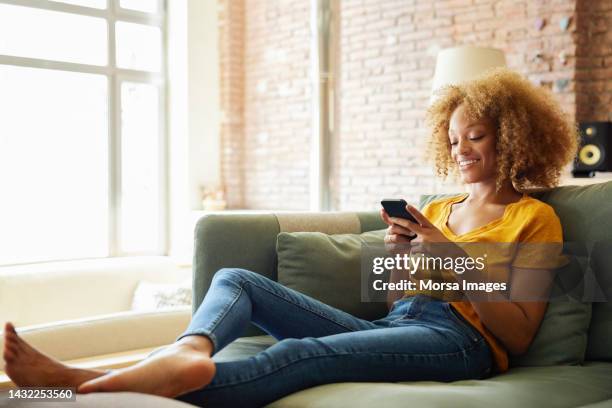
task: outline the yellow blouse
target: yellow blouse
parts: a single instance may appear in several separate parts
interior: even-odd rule
[[[466,199],[469,194],[465,193],[460,195],[433,201],[421,211],[450,241],[458,243],[469,242],[496,243],[563,243],[562,230],[560,221],[552,207],[525,194],[517,201],[506,206],[503,216],[466,233],[457,235],[447,225],[452,205]],[[489,280],[508,283],[512,267],[533,268],[541,268],[546,269],[555,267],[551,264],[547,264],[548,257],[538,256],[526,252],[499,250],[495,259],[488,259],[486,272]],[[498,371],[502,372],[508,370],[508,354],[503,346],[483,324],[469,301],[450,301],[451,305],[484,336],[491,349]],[[405,296],[414,296],[416,291],[406,291]]]

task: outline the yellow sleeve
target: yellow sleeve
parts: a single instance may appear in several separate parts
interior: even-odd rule
[[[566,259],[562,256],[563,242],[563,236],[561,224],[559,218],[551,207],[542,203],[541,205],[535,206],[524,214],[522,228],[515,257],[512,264],[514,267],[532,269],[553,269],[561,266],[566,263]]]

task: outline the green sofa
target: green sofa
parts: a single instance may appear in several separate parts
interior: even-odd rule
[[[612,303],[598,302],[593,304],[588,336],[584,343],[584,363],[575,365],[535,366],[513,367],[506,373],[484,380],[447,383],[426,382],[396,383],[343,383],[324,385],[301,391],[271,403],[268,407],[359,407],[383,406],[458,407],[574,407],[595,404],[601,406],[612,405]],[[357,234],[386,227],[379,218],[378,211],[352,213],[320,213],[245,215],[210,215],[201,219],[196,227],[194,269],[194,310],[199,305],[208,289],[215,272],[224,267],[240,267],[260,273],[277,281],[276,239],[279,232],[318,231],[330,234],[349,233]],[[612,182],[582,187],[568,186],[532,194],[554,207],[562,222],[566,241],[581,242],[612,240]],[[247,357],[274,343],[274,339],[251,326],[242,338],[217,354],[217,360],[228,360]],[[599,253],[597,259],[590,259],[590,267],[603,276],[612,276],[612,257],[607,253]],[[434,198],[422,197],[421,205]],[[381,307],[381,313],[386,313],[386,308]]]
[[[398,406],[431,407],[612,407],[612,302],[597,302],[589,305],[589,315],[584,327],[588,327],[588,335],[578,336],[579,344],[571,344],[572,348],[581,347],[581,364],[544,366],[529,362],[513,367],[506,373],[483,380],[472,380],[447,383],[431,382],[367,383],[341,383],[324,385],[300,391],[269,404],[270,408],[293,407],[394,407]],[[194,311],[198,306],[209,288],[213,275],[220,269],[226,267],[238,267],[252,270],[277,281],[277,235],[281,232],[318,231],[330,234],[351,233],[355,234],[385,228],[377,212],[340,213],[217,214],[204,216],[198,223],[195,231],[194,282]],[[554,207],[562,222],[566,241],[582,242],[612,240],[612,182],[583,187],[569,186],[532,194]],[[76,406],[146,406],[173,407],[188,406],[178,401],[129,393],[111,395],[92,395],[80,397]],[[244,358],[256,354],[276,341],[253,326],[240,338],[214,356],[218,362]],[[612,251],[600,251],[589,258],[590,268],[601,276],[612,277]],[[550,326],[565,325],[561,314],[561,320],[542,323]],[[379,311],[381,318],[386,312],[386,308],[382,303]],[[421,206],[434,197],[422,197]],[[310,292],[317,284],[308,286]],[[566,345],[561,341],[559,345],[562,349]]]

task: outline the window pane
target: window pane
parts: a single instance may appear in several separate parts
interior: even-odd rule
[[[121,97],[122,111],[121,115],[122,163],[121,220],[121,235],[122,249],[127,252],[155,251],[158,247],[158,243],[160,208],[159,135],[159,95],[157,86],[136,83],[124,82],[121,87]]]
[[[120,7],[127,9],[130,9],[145,12],[152,13],[156,13],[158,10],[158,0],[120,0]]]
[[[107,25],[104,19],[92,17],[25,7],[0,4],[0,54],[97,65],[105,65],[107,61]]]
[[[51,0],[51,1],[64,3],[82,6],[100,9],[105,9],[107,6],[107,1],[105,0]]]
[[[161,30],[156,27],[139,24],[122,22],[116,22],[117,61],[117,65],[122,68],[151,71],[159,71],[161,64]]]
[[[108,196],[107,101],[107,80],[104,76],[0,65],[0,110],[2,117],[0,126],[0,264],[86,257],[108,256]]]

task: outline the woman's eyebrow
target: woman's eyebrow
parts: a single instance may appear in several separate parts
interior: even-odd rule
[[[465,129],[468,129],[474,127],[481,126],[485,127],[486,125],[482,123],[472,123],[465,127]],[[455,133],[455,130],[451,128],[449,128],[449,134],[451,133]]]

